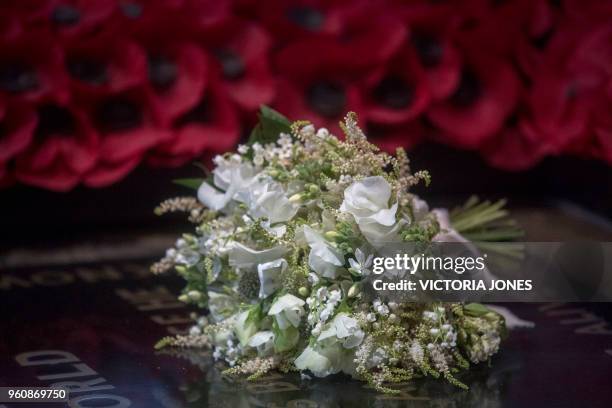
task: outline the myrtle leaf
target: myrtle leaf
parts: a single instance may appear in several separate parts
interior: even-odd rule
[[[284,116],[275,110],[264,105],[260,106],[259,121],[251,133],[248,142],[249,146],[255,143],[265,144],[272,143],[276,141],[281,133],[291,134],[291,122]]]

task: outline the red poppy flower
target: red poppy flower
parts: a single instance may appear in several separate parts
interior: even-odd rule
[[[32,109],[26,105],[22,104],[13,104],[4,111],[0,105],[0,162],[5,163],[26,149],[30,144],[32,140],[37,121],[37,117]]]
[[[364,93],[364,102],[367,118],[375,122],[386,124],[396,124],[408,121],[421,114],[427,107],[430,101],[430,92],[422,69],[412,49],[407,47],[386,65],[378,69],[365,80]]]
[[[542,142],[541,136],[525,126],[524,122],[517,123],[509,123],[497,134],[484,143],[480,150],[486,162],[492,166],[501,169],[509,171],[522,171],[534,166],[543,158],[552,152],[548,146]]]
[[[362,98],[357,83],[367,73],[355,69],[354,61],[362,56],[353,54],[352,58],[345,58],[341,51],[342,47],[336,42],[312,39],[298,42],[278,53],[276,57],[276,64],[282,77],[279,81],[278,95],[275,103],[280,111],[284,112],[289,118],[301,118],[312,121],[317,127],[325,127],[335,134],[340,135],[338,123],[347,111],[355,111],[365,120]]]
[[[520,91],[520,83],[511,65],[503,59],[496,56],[473,52],[466,52],[460,81],[455,91],[447,100],[434,104],[427,113],[428,118],[438,127],[444,131],[444,141],[453,145],[470,148],[476,147],[486,139],[499,131],[516,105]]]
[[[4,11],[0,10],[0,40],[7,41],[16,40],[22,32],[22,27],[17,16],[9,11]]]
[[[142,25],[134,34],[145,51],[147,70],[143,76],[147,79],[148,92],[161,125],[168,126],[178,117],[196,105],[201,98],[207,84],[208,66],[208,60],[202,50],[192,42],[178,39],[166,34],[181,29],[172,25],[164,25],[160,31],[160,24],[151,21],[149,25]]]
[[[60,103],[65,103],[70,95],[66,85],[66,77],[63,70],[62,51],[45,33],[37,31],[21,36],[16,39],[8,39],[0,40],[0,97],[4,96],[9,99],[18,99],[30,102],[53,101]]]
[[[74,37],[90,34],[99,29],[105,24],[114,11],[116,6],[114,1],[102,0],[47,0],[41,2],[41,4],[27,11],[27,18],[30,24],[46,24],[52,31],[57,33],[61,36]]]
[[[239,128],[237,114],[234,107],[224,91],[217,81],[212,80],[201,101],[191,110],[175,121],[173,129],[174,138],[158,146],[152,153],[148,161],[151,165],[162,166],[176,166],[181,165],[199,156],[204,152],[222,153],[235,146],[239,138]]]
[[[170,132],[161,128],[156,120],[156,115],[150,103],[150,95],[143,89],[136,89],[103,98],[93,103],[88,109],[96,130],[100,134],[99,163],[94,169],[86,174],[84,178],[85,184],[92,187],[101,187],[117,181],[128,173],[137,163],[146,151],[166,141],[173,136]]]
[[[201,34],[202,41],[215,58],[225,91],[239,107],[247,111],[254,111],[261,105],[270,103],[275,93],[275,86],[269,65],[269,59],[270,39],[266,32],[258,25],[238,18],[232,18],[216,29],[206,30]]]
[[[136,168],[140,163],[144,155],[137,155],[118,162],[112,162],[100,161],[84,178],[84,184],[89,187],[98,188],[111,185],[124,178]]]
[[[144,52],[135,42],[119,36],[113,32],[105,32],[99,35],[82,38],[76,38],[65,42],[65,68],[70,78],[70,84],[74,95],[78,98],[86,96],[93,97],[98,97],[122,91],[140,84],[144,83],[146,76],[146,60]]]
[[[184,17],[186,28],[193,27],[197,27],[197,29],[206,29],[216,27],[224,23],[233,15],[232,6],[233,1],[227,0],[183,0],[181,11]],[[168,0],[172,2],[177,0]]]
[[[78,184],[83,174],[93,167],[97,158],[98,138],[95,132],[83,111],[77,107],[47,104],[37,107],[37,124],[34,133],[34,139],[27,151],[17,157],[16,164],[16,176],[19,181],[29,184],[57,191],[68,191]]]
[[[553,152],[559,153],[571,146],[575,147],[581,145],[580,141],[586,138],[590,117],[594,108],[603,101],[597,96],[609,83],[612,72],[609,68],[612,64],[612,47],[609,43],[612,39],[612,30],[606,24],[599,27],[582,28],[575,26],[567,28],[553,37],[538,65],[534,67],[530,78],[532,83],[527,95],[526,108],[527,106],[526,126],[541,137],[541,144],[546,144]]]
[[[553,152],[560,153],[569,145],[584,136],[587,129],[589,110],[591,102],[589,97],[581,93],[580,86],[571,78],[562,76],[549,71],[537,78],[527,95],[527,101],[528,113],[524,121],[523,128],[529,132],[539,136],[539,143],[545,146]]]
[[[440,100],[450,96],[457,86],[461,75],[462,60],[459,52],[452,41],[460,21],[460,17],[452,5],[444,4],[409,4],[398,8],[398,14],[410,29],[410,36],[409,41],[415,52],[423,71],[433,99]]]
[[[341,0],[326,1],[320,0],[304,0],[288,2],[281,0],[274,0],[261,3],[256,9],[259,14],[259,19],[264,22],[267,28],[274,33],[275,37],[284,41],[289,42],[298,38],[311,38],[318,35],[329,35],[336,36],[341,33],[346,22],[346,18],[355,8],[364,3],[364,1],[349,2]]]

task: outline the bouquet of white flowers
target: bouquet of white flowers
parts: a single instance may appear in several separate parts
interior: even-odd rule
[[[197,198],[183,197],[167,200],[158,207],[157,214],[185,210],[196,225],[194,233],[184,235],[151,270],[160,274],[173,268],[188,282],[179,300],[197,305],[205,311],[187,334],[162,339],[156,347],[212,347],[214,358],[228,363],[227,375],[246,375],[253,380],[270,370],[298,370],[319,377],[342,372],[365,381],[381,392],[395,392],[387,385],[421,376],[443,377],[457,386],[465,387],[454,375],[471,364],[486,361],[497,352],[506,327],[502,316],[480,304],[367,301],[362,292],[363,279],[371,273],[372,260],[387,242],[465,240],[473,232],[497,239],[514,237],[518,230],[506,222],[498,229],[492,224],[507,217],[502,204],[472,201],[453,213],[440,209],[430,211],[426,203],[410,191],[415,184],[431,182],[427,171],[411,172],[406,154],[401,148],[393,157],[369,143],[350,112],[341,126],[345,141],[304,121],[291,123],[276,111],[264,107],[248,144],[239,146],[238,151],[214,158],[215,168],[208,179],[185,179],[177,182],[197,189]],[[464,227],[454,229],[453,220]]]

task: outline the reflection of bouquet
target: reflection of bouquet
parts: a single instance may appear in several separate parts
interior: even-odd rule
[[[400,382],[419,376],[442,377],[463,388],[453,374],[473,363],[485,361],[498,351],[504,328],[504,318],[480,304],[366,302],[362,292],[362,279],[371,273],[372,258],[380,253],[384,245],[395,242],[461,241],[466,239],[452,227],[446,210],[429,210],[427,203],[408,191],[419,182],[429,183],[428,172],[411,172],[405,152],[399,148],[394,158],[368,142],[350,113],[341,125],[347,140],[341,141],[324,129],[317,130],[308,122],[291,123],[277,112],[264,108],[248,145],[240,146],[237,152],[215,158],[216,168],[209,180],[190,179],[179,182],[198,188],[198,198],[178,198],[163,202],[156,212],[188,211],[190,220],[197,224],[196,234],[185,234],[153,269],[157,274],[173,267],[188,281],[180,300],[208,309],[211,316],[200,318],[188,335],[163,339],[157,346],[213,347],[213,356],[230,364],[227,375],[249,375],[254,379],[272,369],[308,371],[320,378],[340,371],[366,381],[380,391],[394,392],[384,384]],[[460,218],[465,226],[482,228],[505,215],[497,206],[485,205],[468,207]]]

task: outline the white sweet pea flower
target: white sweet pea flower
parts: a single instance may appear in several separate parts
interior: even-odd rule
[[[344,192],[344,199],[339,211],[351,214],[357,223],[361,232],[371,245],[378,249],[388,243],[401,241],[398,233],[400,229],[407,222],[402,219],[397,223],[396,216],[398,205],[397,201],[389,208],[389,202],[391,198],[391,185],[381,176],[372,176],[352,183]]]
[[[335,374],[341,371],[342,349],[339,344],[326,347],[317,347],[307,346],[304,350],[296,359],[294,363],[297,369],[302,370],[309,370],[317,377],[325,377],[331,374]]]
[[[323,277],[330,278],[335,278],[338,271],[338,267],[344,266],[344,257],[340,251],[332,246],[329,242],[325,240],[323,236],[308,226],[304,225],[303,228],[304,237],[311,249],[309,255],[309,267],[318,274]]]
[[[349,316],[345,313],[340,313],[334,317],[334,318],[326,330],[322,331],[322,332],[317,339],[318,342],[328,339],[336,339],[342,344],[344,348],[351,349],[358,346],[362,341],[365,335],[365,334],[361,329],[356,319]]]
[[[370,274],[370,268],[373,262],[373,254],[369,254],[367,257],[362,250],[358,248],[355,252],[355,258],[349,258],[350,270],[351,272],[357,275],[366,276]]]
[[[214,180],[214,184],[216,188],[205,182],[198,188],[198,198],[204,205],[213,210],[217,211],[222,210],[233,200],[244,201],[244,196],[249,190],[250,185],[254,182],[257,174],[256,169],[249,163],[243,163],[239,157],[226,160],[222,158],[217,160],[217,167],[213,170]],[[223,191],[222,193],[218,189]]]
[[[257,333],[257,322],[248,319],[250,312],[251,311],[247,310],[237,314],[235,318],[235,323],[233,327],[235,334],[239,341],[242,346],[246,345],[249,340],[253,334]]]
[[[249,214],[255,218],[266,218],[270,225],[291,220],[297,212],[299,207],[289,201],[281,185],[277,183],[270,178],[264,178],[256,183],[250,191],[248,197]]]
[[[297,327],[299,326],[301,317],[305,314],[303,307],[305,303],[302,299],[290,294],[285,294],[277,299],[270,308],[268,315],[272,316],[275,318],[279,328],[283,330],[290,326]]]
[[[282,246],[278,246],[260,251],[251,249],[238,242],[233,242],[228,252],[228,258],[230,266],[241,269],[255,269],[257,265],[275,260],[283,256],[287,252],[287,248]]]
[[[340,211],[350,213],[359,225],[370,223],[380,224],[386,226],[393,226],[396,222],[396,214],[398,206],[397,202],[389,208],[389,203],[391,196],[391,185],[381,176],[371,176],[355,182],[345,189],[344,194],[344,200],[341,205]]]
[[[208,291],[208,305],[210,313],[214,321],[217,322],[224,320],[235,313],[238,307],[238,303],[235,299],[228,295],[210,291]]]
[[[258,356],[262,357],[270,355],[273,353],[274,343],[274,335],[272,331],[261,331],[254,334],[249,340],[248,345],[252,347],[257,349]]]
[[[277,290],[281,285],[281,275],[286,269],[288,265],[286,260],[282,258],[264,263],[258,265],[258,275],[260,283],[259,297],[263,299],[269,296]]]

